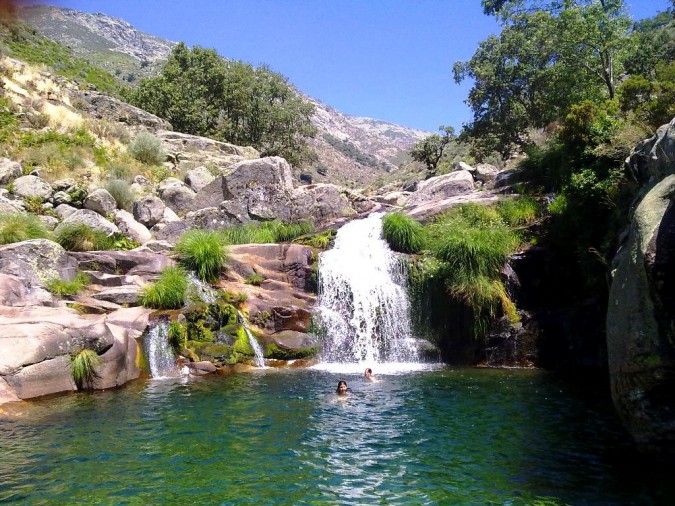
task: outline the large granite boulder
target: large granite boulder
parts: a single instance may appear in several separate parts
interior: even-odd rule
[[[430,202],[437,201],[470,193],[475,189],[473,175],[467,170],[459,170],[443,175],[433,177],[419,183],[415,192],[411,194],[405,206],[409,207]]]
[[[106,190],[102,188],[99,188],[88,194],[83,203],[84,208],[91,210],[105,217],[113,214],[117,208],[117,203],[114,197]]]
[[[647,184],[657,182],[667,175],[671,174],[675,171],[673,167],[673,161],[675,158],[675,119],[668,124],[662,125],[651,138],[645,140],[638,144],[631,155],[626,161],[626,167],[633,179],[643,184]]]
[[[74,279],[78,269],[77,261],[58,244],[46,239],[36,239],[0,246],[0,273],[20,278],[26,287],[42,286],[50,280],[59,278],[70,280]]]
[[[31,286],[25,279],[0,272],[0,306],[20,307],[31,306],[39,306],[43,305],[50,306],[54,305],[56,301],[54,296],[49,292],[39,286]]]
[[[182,213],[192,210],[195,205],[195,192],[188,187],[182,182],[174,177],[161,182],[158,188],[159,196],[166,206],[177,213]]]
[[[32,175],[28,175],[17,178],[13,182],[13,193],[21,198],[34,198],[38,197],[45,201],[53,195],[53,190],[50,184],[37,176]]]
[[[98,213],[88,209],[80,209],[70,214],[56,227],[55,232],[57,234],[65,227],[69,225],[78,225],[83,224],[94,230],[100,231],[109,236],[120,232],[119,228]]]
[[[608,355],[612,393],[615,405],[626,426],[639,444],[675,450],[675,324],[675,175],[669,175],[650,190],[641,201],[633,216],[628,242],[615,260],[617,265],[610,293],[607,320]]]
[[[284,221],[291,221],[291,200],[293,189],[291,168],[283,158],[277,157],[270,157],[261,159],[239,162],[228,176],[217,176],[213,181],[198,192],[193,205],[193,210],[197,210],[207,207],[223,207],[240,221],[245,223],[252,220],[266,220],[278,218]],[[222,206],[223,202],[228,202]]]
[[[337,217],[354,216],[358,212],[353,208],[349,199],[346,195],[342,188],[332,184],[315,184],[296,188],[293,192],[292,200],[293,204],[292,211],[292,218],[297,221],[302,220],[310,220],[316,223],[322,223],[329,219]]]
[[[106,94],[94,91],[83,91],[75,89],[69,91],[72,97],[77,99],[79,108],[93,118],[122,123],[131,126],[142,126],[147,127],[153,130],[157,129],[170,130],[172,127],[167,121],[132,105],[128,104]]]
[[[115,223],[123,235],[142,245],[149,241],[153,237],[146,226],[136,221],[131,213],[123,210],[118,210],[115,215]]]
[[[23,173],[21,165],[18,162],[10,160],[6,158],[0,158],[0,185],[6,185],[13,180],[22,176]]]
[[[185,177],[185,181],[188,186],[195,192],[199,191],[214,180],[215,176],[204,166],[200,166],[188,172]]]
[[[133,203],[133,215],[136,220],[147,227],[152,227],[161,220],[162,220],[165,212],[166,206],[162,200],[152,195],[147,195]]]
[[[102,362],[95,369],[99,377],[94,380],[93,388],[108,388],[120,385],[141,375],[137,366],[138,346],[123,327],[108,324],[102,316],[79,315],[76,311],[64,308],[0,308],[0,346],[4,352],[0,356],[0,387],[6,385],[15,396],[22,400],[76,389],[70,365],[71,357],[83,349],[95,350]]]
[[[78,260],[80,269],[85,270],[94,270],[109,274],[130,275],[136,275],[153,278],[160,275],[163,270],[167,267],[175,265],[174,261],[165,255],[149,252],[132,251],[71,252],[71,255]]]

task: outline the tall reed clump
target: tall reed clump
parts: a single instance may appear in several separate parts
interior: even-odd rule
[[[145,307],[157,309],[177,309],[182,307],[185,302],[186,292],[189,283],[187,273],[183,268],[177,267],[169,267],[163,270],[158,280],[151,284],[143,287],[139,295],[139,303]]]
[[[228,257],[224,239],[218,232],[203,230],[191,230],[182,235],[175,246],[175,250],[180,257],[181,264],[186,268],[193,271],[202,281],[209,282],[213,282],[218,279],[224,267]]]
[[[32,239],[49,238],[50,234],[43,222],[36,216],[31,214],[16,212],[18,213],[6,213],[0,214],[0,244],[8,244]]]
[[[393,212],[385,215],[382,222],[382,230],[383,236],[392,250],[404,253],[419,253],[422,249],[424,245],[423,228],[421,224],[408,216],[400,212]]]
[[[96,351],[89,349],[83,349],[71,357],[71,371],[74,382],[79,390],[89,390],[93,389],[95,381],[100,377],[96,371],[96,367],[102,362]]]

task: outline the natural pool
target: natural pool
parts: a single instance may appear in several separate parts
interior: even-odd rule
[[[442,367],[432,370],[381,376],[381,383],[365,383],[359,375],[313,370],[271,370],[184,383],[179,380],[139,382],[119,390],[58,397],[5,408],[0,418],[0,502],[15,504],[675,504],[675,489],[671,470],[633,453],[607,399],[586,387],[537,371],[456,369]],[[346,401],[336,401],[334,391],[338,378],[347,379],[352,393]]]

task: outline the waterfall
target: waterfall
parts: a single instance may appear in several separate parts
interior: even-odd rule
[[[374,213],[365,219],[351,221],[338,231],[334,246],[331,250],[321,253],[319,263],[319,291],[318,310],[321,324],[326,334],[321,357],[324,362],[367,363],[416,362],[418,357],[414,340],[411,335],[410,306],[405,286],[405,272],[401,261],[390,249],[381,235],[382,223],[382,213]]]
[[[169,344],[168,337],[168,323],[163,322],[155,325],[150,329],[145,339],[145,344],[150,371],[152,378],[158,378],[175,377],[180,376],[180,372],[176,362],[174,353]]]
[[[186,304],[193,303],[196,299],[207,304],[212,304],[216,301],[217,291],[209,285],[201,280],[191,271],[188,274],[189,285],[188,286],[188,293],[186,299]]]
[[[257,339],[253,336],[248,327],[246,320],[241,312],[237,310],[238,317],[241,324],[248,338],[250,345],[254,352],[255,356],[255,363],[256,367],[261,368],[266,368],[264,360],[264,354],[262,349]]]

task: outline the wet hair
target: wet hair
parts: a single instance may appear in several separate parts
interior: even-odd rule
[[[372,374],[372,370],[371,368],[367,368],[365,372],[371,374]]]
[[[341,379],[338,383],[336,391],[336,393],[339,393],[340,389],[340,387],[343,383],[347,388],[347,384],[346,381],[342,380]]]

